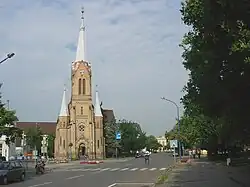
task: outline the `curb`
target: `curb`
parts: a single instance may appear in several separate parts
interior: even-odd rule
[[[80,164],[97,164],[104,163],[104,161],[81,161]]]

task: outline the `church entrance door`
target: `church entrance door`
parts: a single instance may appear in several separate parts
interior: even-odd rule
[[[86,147],[84,143],[83,143],[79,145],[79,158],[81,159],[85,159],[87,155],[86,154]]]

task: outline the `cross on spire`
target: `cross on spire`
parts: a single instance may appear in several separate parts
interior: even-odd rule
[[[82,5],[81,10],[81,19],[84,19],[84,7]]]

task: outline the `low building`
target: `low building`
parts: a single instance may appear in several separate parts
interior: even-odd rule
[[[160,136],[156,138],[158,142],[161,146],[161,147],[157,150],[161,152],[166,150],[167,142],[167,138],[166,140],[165,136]]]
[[[7,136],[3,135],[0,138],[0,157],[5,157],[7,161],[8,161],[10,157],[15,157],[16,155],[16,150],[15,143],[12,143],[12,142],[8,145],[6,144],[6,140]]]

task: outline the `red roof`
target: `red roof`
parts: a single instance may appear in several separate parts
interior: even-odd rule
[[[23,130],[25,130],[33,127],[37,127],[36,126],[41,128],[42,132],[46,134],[51,134],[56,132],[56,122],[18,122],[16,123],[16,127],[17,127]]]

